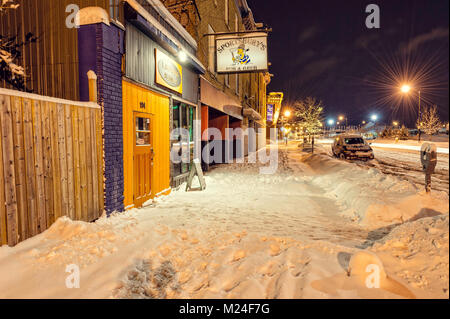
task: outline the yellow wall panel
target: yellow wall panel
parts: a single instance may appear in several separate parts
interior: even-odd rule
[[[152,114],[152,144],[155,152],[153,164],[151,168],[151,178],[152,198],[170,192],[170,138],[169,140],[170,120],[169,114],[170,106],[170,102],[168,97],[153,92],[142,87],[127,81],[123,81],[123,129],[124,151],[124,204],[126,208],[130,208],[134,207],[133,196],[133,188],[134,172],[133,168],[134,134],[133,112]]]

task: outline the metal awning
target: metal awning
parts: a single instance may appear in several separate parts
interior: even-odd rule
[[[253,109],[249,107],[245,107],[243,110],[243,115],[246,117],[250,118],[252,120],[256,121],[260,121],[262,118],[262,116],[257,112]]]
[[[200,81],[201,95],[200,99],[201,103],[233,117],[240,120],[243,120],[242,111],[242,107],[237,99],[231,97],[215,87],[208,81],[204,78],[200,76]]]

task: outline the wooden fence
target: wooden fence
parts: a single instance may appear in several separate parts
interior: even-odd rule
[[[23,240],[43,232],[61,216],[67,216],[74,220],[93,221],[103,213],[104,203],[102,116],[100,107],[93,102],[83,103],[51,98],[4,89],[0,90],[0,245],[7,244],[12,246]]]

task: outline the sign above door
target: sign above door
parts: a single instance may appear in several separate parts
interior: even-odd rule
[[[182,66],[176,62],[167,55],[161,51],[155,48],[155,71],[156,69],[155,82],[162,86],[170,89],[181,94],[182,92]]]

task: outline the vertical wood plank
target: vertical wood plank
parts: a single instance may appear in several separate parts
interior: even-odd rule
[[[12,111],[14,138],[14,151],[15,165],[16,187],[17,200],[18,214],[19,240],[23,240],[30,237],[30,230],[27,209],[27,202],[25,173],[26,171],[25,166],[24,141],[23,127],[22,118],[23,118],[22,111],[22,99],[18,97],[12,97]]]
[[[33,236],[38,234],[38,225],[37,204],[36,193],[35,170],[34,155],[33,134],[32,111],[31,100],[27,99],[23,99],[23,116],[24,138],[25,162],[26,173],[27,203],[27,208],[31,231],[31,235]]]
[[[44,171],[44,183],[45,201],[46,215],[47,229],[55,221],[54,206],[54,195],[53,174],[53,170],[52,161],[53,159],[51,134],[52,136],[50,120],[51,121],[50,107],[50,103],[46,102],[42,109],[42,120],[43,142]]]
[[[5,196],[5,185],[6,185],[4,177],[3,152],[2,139],[3,133],[1,115],[0,117],[0,131],[1,135],[0,140],[0,246],[7,244],[7,227],[6,229],[7,223],[6,217]]]
[[[41,110],[44,105],[45,108],[45,102],[33,101],[33,105],[32,109],[33,113],[33,118],[34,154],[35,169],[36,187],[37,210],[38,218],[38,229],[39,233],[45,231],[47,228],[46,216],[45,199],[45,189],[44,172],[43,149],[43,136],[42,131]]]
[[[81,191],[82,217],[82,220],[87,221],[88,219],[88,214],[87,191],[87,173],[86,154],[85,127],[84,114],[84,109],[80,107],[76,110],[78,111],[79,135],[80,164],[81,177],[80,181]]]
[[[102,115],[101,110],[96,110],[95,113],[96,130],[97,158],[97,169],[98,183],[99,205],[99,216],[103,215],[104,205],[104,179],[105,181],[104,172],[104,165],[103,142],[103,136]]]
[[[53,189],[54,215],[55,221],[62,216],[61,199],[61,188],[60,165],[58,147],[58,127],[57,123],[58,119],[56,105],[53,103],[49,103],[50,111],[50,118],[51,140],[52,161],[53,183]]]
[[[85,142],[86,152],[86,156],[85,161],[86,159],[87,177],[87,191],[88,221],[92,221],[94,219],[93,196],[93,181],[92,177],[93,175],[93,171],[92,158],[90,153],[92,152],[92,145],[91,145],[93,141],[91,137],[91,126],[90,111],[88,108],[84,108],[84,123],[86,143]]]
[[[5,201],[7,237],[8,245],[13,246],[17,244],[18,240],[18,230],[17,226],[18,222],[16,197],[14,163],[14,152],[12,134],[13,132],[12,125],[11,104],[10,97],[6,96],[0,96],[0,117],[2,133],[3,166],[4,172],[3,172],[5,183]]]
[[[61,192],[61,212],[62,216],[69,216],[68,203],[68,184],[67,161],[67,153],[66,145],[65,120],[65,107],[61,104],[57,104],[57,118],[58,140],[58,151],[60,170]]]
[[[67,169],[67,176],[68,198],[68,204],[69,216],[72,220],[76,220],[75,209],[74,183],[74,171],[73,166],[74,168],[73,157],[73,133],[71,115],[71,105],[65,105],[65,117],[66,139],[66,147]]]
[[[82,215],[81,192],[81,179],[80,162],[79,139],[79,127],[78,112],[76,107],[72,107],[71,113],[72,113],[73,140],[73,157],[74,179],[74,186],[75,208],[75,220],[82,220]]]
[[[96,127],[96,118],[95,120],[96,113],[96,109],[89,109],[89,116],[91,120],[90,122],[91,138],[91,142],[90,149],[91,147],[92,169],[92,184],[93,204],[92,211],[93,215],[93,219],[97,219],[99,216],[99,201],[98,180],[98,176],[97,171],[98,167],[97,156],[97,150]]]

